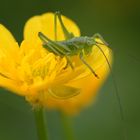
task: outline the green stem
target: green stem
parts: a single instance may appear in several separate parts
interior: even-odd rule
[[[63,127],[63,130],[65,134],[66,140],[75,140],[75,139],[73,131],[70,120],[68,116],[62,112],[59,113],[61,113],[60,116]]]
[[[35,120],[37,129],[38,139],[39,140],[48,140],[47,130],[46,125],[45,110],[42,108],[37,108],[35,109],[34,110]]]

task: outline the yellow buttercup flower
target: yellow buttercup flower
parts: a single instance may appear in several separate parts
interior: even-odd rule
[[[69,66],[65,57],[61,57],[49,52],[42,46],[42,42],[38,36],[38,32],[41,32],[46,35],[53,40],[55,39],[54,26],[54,13],[46,13],[46,14],[35,16],[29,19],[25,25],[24,32],[24,39],[21,44],[20,47],[10,32],[2,25],[0,25],[0,86],[9,90],[19,95],[24,96],[26,100],[34,106],[38,106],[39,105],[44,107],[51,108],[59,109],[67,113],[74,113],[78,111],[83,107],[90,103],[95,97],[98,90],[107,76],[109,72],[108,65],[103,55],[99,49],[95,46],[93,46],[92,53],[84,59],[92,66],[101,79],[97,79],[85,65],[80,61],[79,56],[75,56],[71,58],[72,62],[74,66],[74,70]],[[62,19],[66,28],[76,36],[80,36],[80,31],[77,25],[73,21],[69,19],[62,15]],[[112,57],[112,53],[110,49],[104,44],[99,44],[109,61],[111,62]],[[57,25],[57,40],[64,40],[64,33],[59,22]],[[99,38],[98,41],[103,43]]]

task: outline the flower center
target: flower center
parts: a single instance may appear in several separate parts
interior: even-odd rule
[[[42,82],[46,80],[51,82],[55,79],[56,75],[62,74],[61,73],[67,66],[67,62],[65,58],[62,58],[58,56],[56,56],[52,53],[48,53],[43,47],[42,50],[38,50],[38,51],[35,50],[31,50],[28,54],[24,56],[21,62],[19,67],[18,68],[19,75],[22,81],[23,81],[28,85],[29,85]]]

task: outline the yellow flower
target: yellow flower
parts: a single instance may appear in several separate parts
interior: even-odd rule
[[[75,56],[71,58],[74,66],[74,70],[68,65],[65,57],[62,58],[53,54],[49,52],[44,48],[43,49],[42,43],[38,36],[38,32],[41,32],[48,36],[50,39],[54,40],[54,13],[47,13],[39,16],[35,16],[28,20],[25,26],[24,31],[24,39],[21,44],[20,47],[10,32],[2,25],[0,25],[0,86],[9,90],[21,96],[24,96],[26,100],[30,102],[33,106],[40,105],[48,108],[52,108],[59,109],[67,113],[75,113],[95,99],[96,94],[109,72],[108,66],[106,61],[103,55],[99,49],[95,46],[93,46],[92,53],[86,57],[86,60],[95,71],[99,75],[100,79],[97,79],[85,65],[83,65],[79,58],[79,56]],[[71,20],[63,16],[62,15],[62,19],[67,29],[71,32],[76,36],[80,36],[80,31],[76,24]],[[108,47],[104,45],[100,45],[100,46],[111,63],[112,53]],[[64,35],[60,23],[57,23],[57,32],[58,40],[64,40]],[[102,42],[99,38],[98,41]]]

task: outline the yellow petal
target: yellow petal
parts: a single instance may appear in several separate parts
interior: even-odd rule
[[[5,77],[0,76],[0,87],[7,89],[12,92],[16,94],[21,96],[25,96],[26,94],[27,87],[25,86],[21,86],[20,83],[18,83],[15,81],[11,79],[3,78]]]
[[[14,45],[15,43],[16,42],[14,38],[10,32],[11,31],[7,31],[9,30],[5,28],[7,27],[4,27],[1,23],[0,25],[0,48],[1,46],[6,47],[12,47],[13,43]]]
[[[5,28],[7,27],[4,27],[1,23],[0,26],[0,46],[1,52],[2,50],[4,54],[5,52],[5,54],[10,56],[15,57],[17,56],[17,52],[19,48],[17,42],[16,41],[8,29]]]
[[[25,25],[24,32],[24,39],[28,39],[30,40],[38,38],[38,32],[42,32],[49,37],[49,38],[54,40],[54,14],[52,13],[46,13],[44,14],[39,16],[35,16],[29,19]],[[80,31],[77,25],[71,20],[64,16],[62,16],[62,21],[63,19],[64,24],[68,30],[74,34],[75,36],[79,36],[80,35]],[[58,40],[62,40],[64,39],[64,35],[60,24],[58,20],[57,22],[58,23],[57,26],[57,34]]]

